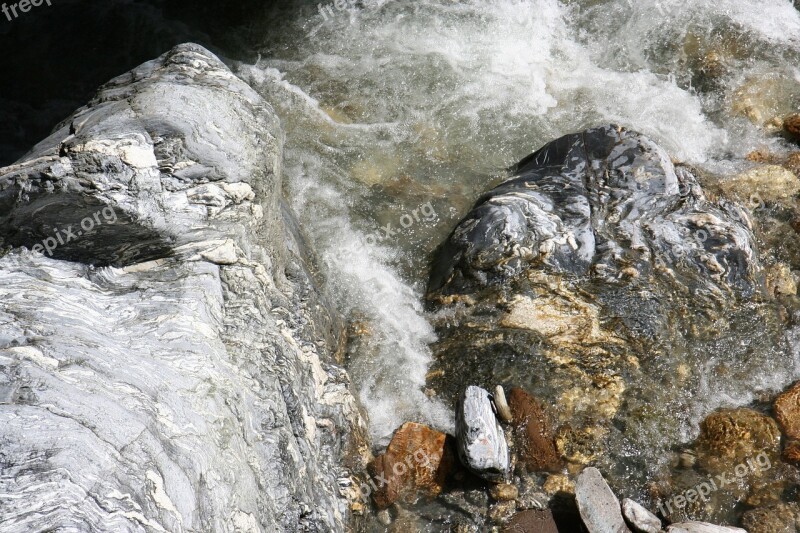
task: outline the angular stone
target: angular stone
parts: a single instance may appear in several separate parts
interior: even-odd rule
[[[508,476],[510,465],[509,454],[504,432],[495,416],[489,394],[486,390],[476,386],[469,386],[458,402],[456,414],[456,431],[459,456],[463,464],[478,476],[490,481],[504,481]]]
[[[684,522],[670,525],[667,529],[667,533],[749,533],[745,530],[740,528],[714,525],[706,522]]]
[[[634,530],[639,533],[659,533],[662,531],[661,522],[659,518],[647,509],[633,500],[627,498],[622,501],[622,508],[624,517]]]
[[[515,514],[503,531],[506,533],[559,533],[558,527],[550,510],[527,510]]]
[[[447,435],[418,423],[409,422],[404,424],[395,432],[386,451],[374,459],[368,466],[368,472],[378,489],[371,494],[374,502],[379,509],[386,509],[397,501],[413,503],[421,496],[435,497],[440,494],[450,473],[455,465],[455,459],[451,449],[451,442]]]
[[[774,413],[783,434],[789,439],[800,439],[800,381],[795,383],[785,391],[777,397],[773,405]]]
[[[598,469],[593,467],[587,467],[576,478],[576,500],[581,517],[589,533],[630,533],[621,512],[620,503]]]
[[[552,429],[543,406],[532,396],[520,388],[516,387],[510,391],[508,400],[513,418],[514,437],[520,456],[520,462],[524,463],[528,470],[534,472],[559,472],[563,467],[563,462],[557,450]]]

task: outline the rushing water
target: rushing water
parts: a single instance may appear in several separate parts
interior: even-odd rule
[[[275,105],[287,130],[285,166],[287,194],[321,258],[331,295],[343,310],[363,320],[365,335],[348,363],[369,418],[375,444],[385,444],[392,431],[407,419],[451,429],[450,408],[424,389],[434,335],[421,303],[430,255],[479,194],[506,176],[503,170],[556,136],[612,121],[652,136],[677,159],[723,173],[735,171],[749,151],[763,147],[780,153],[788,148],[763,125],[799,106],[800,92],[800,14],[789,0],[477,0],[456,2],[448,0],[364,0],[348,11],[309,5],[281,28],[269,28],[258,63],[240,66],[238,71]],[[688,422],[678,440],[689,441],[698,420],[713,407],[753,402],[761,391],[779,389],[799,374],[790,353],[775,364],[776,353],[764,353],[734,372],[741,379],[723,390],[711,379],[688,410]],[[697,368],[716,364],[712,346],[697,358]]]

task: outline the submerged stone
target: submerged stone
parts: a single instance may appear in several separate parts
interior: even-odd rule
[[[520,388],[516,387],[509,392],[509,406],[514,420],[513,427],[520,462],[531,472],[558,472],[565,466],[556,448],[554,434],[548,416],[540,402]]]
[[[459,457],[464,465],[481,478],[491,481],[502,481],[507,478],[510,466],[509,454],[504,432],[495,416],[489,394],[486,390],[476,386],[470,386],[465,391],[458,404],[456,414],[456,431]]]

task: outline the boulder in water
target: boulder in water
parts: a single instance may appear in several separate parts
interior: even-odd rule
[[[630,533],[622,514],[619,501],[603,477],[599,470],[593,467],[587,467],[579,474],[576,480],[576,500],[580,514],[589,533]]]

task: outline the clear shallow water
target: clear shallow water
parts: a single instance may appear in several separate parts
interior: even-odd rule
[[[800,12],[787,0],[611,1],[502,0],[455,2],[445,0],[365,1],[354,9],[323,18],[314,3],[284,27],[265,30],[262,58],[256,65],[240,65],[239,73],[275,104],[287,131],[285,165],[286,191],[322,261],[330,294],[343,310],[365,318],[367,335],[349,361],[353,379],[369,415],[374,444],[385,444],[394,429],[407,420],[423,421],[446,430],[452,427],[450,408],[424,392],[434,333],[421,305],[429,256],[481,192],[503,179],[504,169],[555,137],[605,122],[615,122],[650,135],[677,159],[720,172],[733,172],[752,149],[786,150],[781,141],[767,135],[760,125],[799,106],[800,97]],[[758,398],[761,391],[779,389],[799,375],[794,356],[784,350],[757,355],[732,369],[738,380],[718,376],[712,369],[733,356],[723,344],[698,356],[697,370],[707,376],[688,399],[673,398],[682,420],[677,437],[687,442],[694,436],[697,421],[716,406],[745,404]],[[644,439],[628,444],[630,454],[652,467],[667,460]],[[427,205],[436,212],[402,228],[402,217]],[[643,422],[642,433],[658,429]]]

